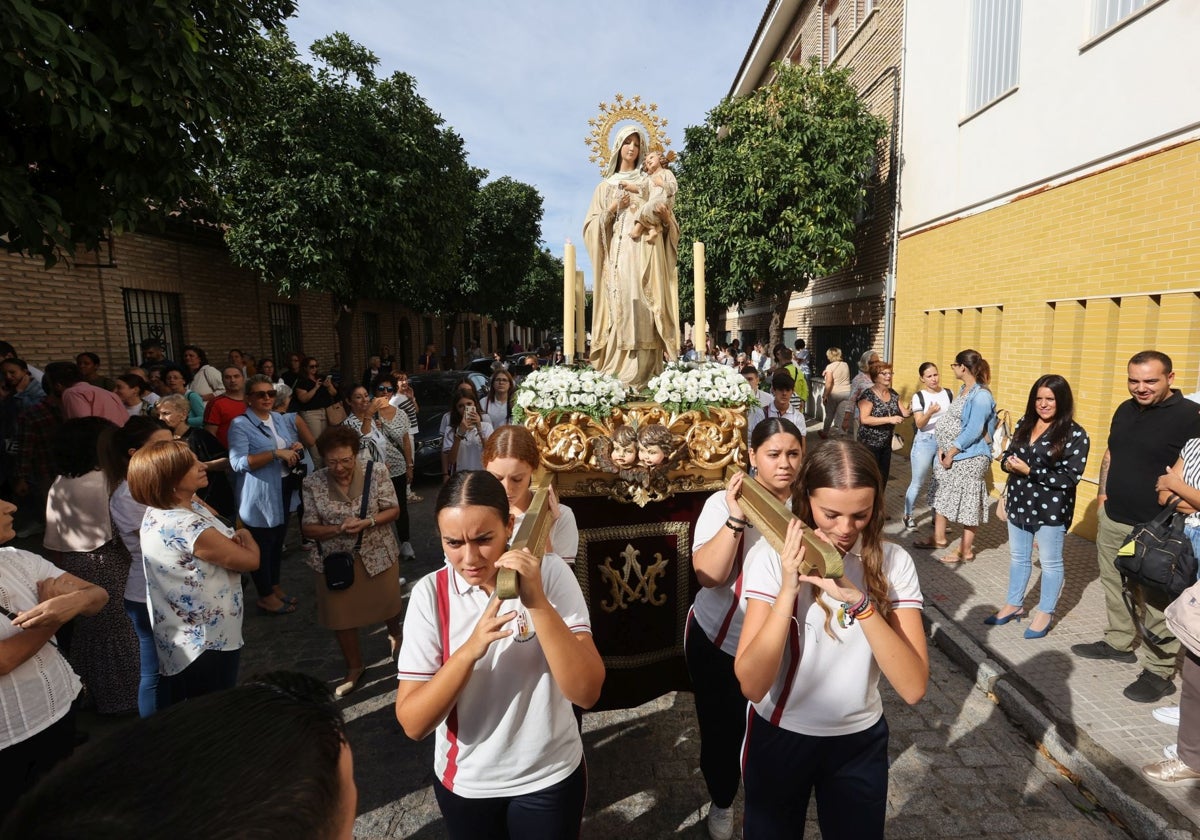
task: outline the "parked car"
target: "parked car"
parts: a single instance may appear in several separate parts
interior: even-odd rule
[[[441,464],[441,452],[442,438],[439,431],[442,418],[449,412],[455,389],[461,381],[468,380],[472,382],[481,397],[486,394],[489,376],[472,370],[417,372],[409,377],[419,407],[418,416],[419,431],[414,442],[414,471],[416,477],[424,476],[440,479],[442,473]]]

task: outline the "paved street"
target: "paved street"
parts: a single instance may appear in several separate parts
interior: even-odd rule
[[[961,668],[936,648],[932,650],[932,677],[926,700],[910,708],[885,690],[892,759],[888,831],[890,838],[942,838],[999,835],[1014,837],[1098,838],[1128,836],[1070,782]],[[584,838],[707,837],[701,814],[708,801],[698,769],[699,746],[691,694],[678,692],[631,710],[585,715],[584,736],[589,768],[589,798]],[[387,660],[387,641],[381,627],[364,644],[374,663],[363,686],[345,702],[360,794],[357,838],[407,837],[429,839],[445,837],[432,793],[432,740],[414,744],[401,732],[392,712],[394,678]],[[291,555],[285,566],[285,586],[305,598],[298,613],[285,617],[250,616],[246,621],[242,676],[273,668],[299,668],[336,684],[344,672],[332,634],[316,627],[309,572]],[[440,563],[432,526],[434,486],[421,486],[425,500],[411,510],[418,561],[403,570],[411,581]],[[813,821],[807,836],[820,836]]]

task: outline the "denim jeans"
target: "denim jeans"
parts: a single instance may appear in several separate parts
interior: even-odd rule
[[[937,447],[936,438],[933,433],[918,430],[913,440],[910,453],[911,469],[911,480],[905,496],[904,517],[910,517],[914,509],[920,490],[931,470],[937,455]],[[932,499],[932,486],[930,496]]]
[[[138,693],[138,708],[140,717],[148,717],[157,710],[157,688],[159,680],[159,663],[150,619],[148,603],[124,599],[124,608],[132,623],[139,643],[140,675]]]
[[[1191,543],[1195,557],[1200,561],[1200,526],[1190,526],[1185,526],[1184,533]],[[1198,578],[1200,578],[1200,569],[1198,569]]]
[[[1038,546],[1041,569],[1040,597],[1037,609],[1042,612],[1053,614],[1064,583],[1063,546],[1066,530],[1064,526],[1042,526],[1034,533],[1017,528],[1010,520],[1008,528],[1011,556],[1007,604],[1014,607],[1022,606],[1032,569],[1031,556],[1035,539]]]

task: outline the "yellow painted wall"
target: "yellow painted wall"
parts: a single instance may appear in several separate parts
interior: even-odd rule
[[[896,389],[910,395],[917,385],[917,365],[926,360],[938,363],[945,384],[954,384],[949,364],[960,349],[975,348],[991,363],[998,406],[1012,410],[1014,420],[1022,412],[1033,380],[1045,373],[1059,373],[1070,381],[1076,400],[1076,419],[1092,436],[1092,454],[1079,492],[1075,533],[1094,537],[1096,479],[1113,409],[1127,396],[1124,363],[1140,349],[1158,349],[1173,357],[1177,386],[1187,394],[1200,388],[1200,142],[1187,143],[902,239],[898,246],[895,349]]]

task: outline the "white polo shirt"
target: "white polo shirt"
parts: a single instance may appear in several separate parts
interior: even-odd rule
[[[579,541],[579,533],[574,513],[570,508],[560,502],[558,506],[559,514],[551,528],[547,551],[556,554],[563,559],[570,565],[574,565],[578,551]],[[521,514],[514,517],[514,533],[519,530],[526,514]]]
[[[509,626],[515,633],[493,643],[477,664],[449,714],[436,728],[435,775],[447,789],[467,799],[517,796],[541,790],[571,776],[583,758],[582,744],[571,704],[554,680],[529,615],[517,599],[502,602],[499,613],[519,612]],[[421,579],[412,591],[404,625],[404,640],[398,659],[399,680],[429,681],[449,656],[469,639],[490,598],[483,589],[469,585],[449,564]],[[583,595],[570,567],[557,555],[545,555],[541,566],[543,585],[547,597],[572,633],[591,633],[590,621]]]
[[[797,595],[792,625],[776,679],[762,701],[753,704],[758,714],[776,726],[801,734],[823,736],[851,734],[869,729],[884,713],[878,687],[880,669],[858,622],[843,628],[838,619],[842,603],[821,592],[821,600],[832,612],[831,629],[834,639],[825,632],[826,614],[813,597],[813,587],[804,584]],[[889,584],[889,599],[894,609],[923,609],[923,600],[913,560],[905,550],[893,543],[883,543],[883,572]],[[774,604],[782,582],[780,557],[764,540],[747,557],[745,576],[745,597]],[[844,556],[845,576],[864,592],[861,540]]]
[[[777,410],[773,398],[762,408],[762,415],[759,419],[759,422],[774,417],[788,420],[797,426],[802,437],[807,435],[806,422],[803,413],[793,406],[789,405],[789,409],[782,413]]]
[[[748,524],[739,541],[734,565],[729,579],[719,586],[708,588],[702,587],[697,593],[691,610],[701,628],[712,643],[731,657],[736,654],[745,612],[743,585],[744,557],[763,537],[762,533]],[[725,491],[721,490],[712,494],[706,501],[693,530],[693,554],[716,536],[723,529],[730,514],[725,497]]]

